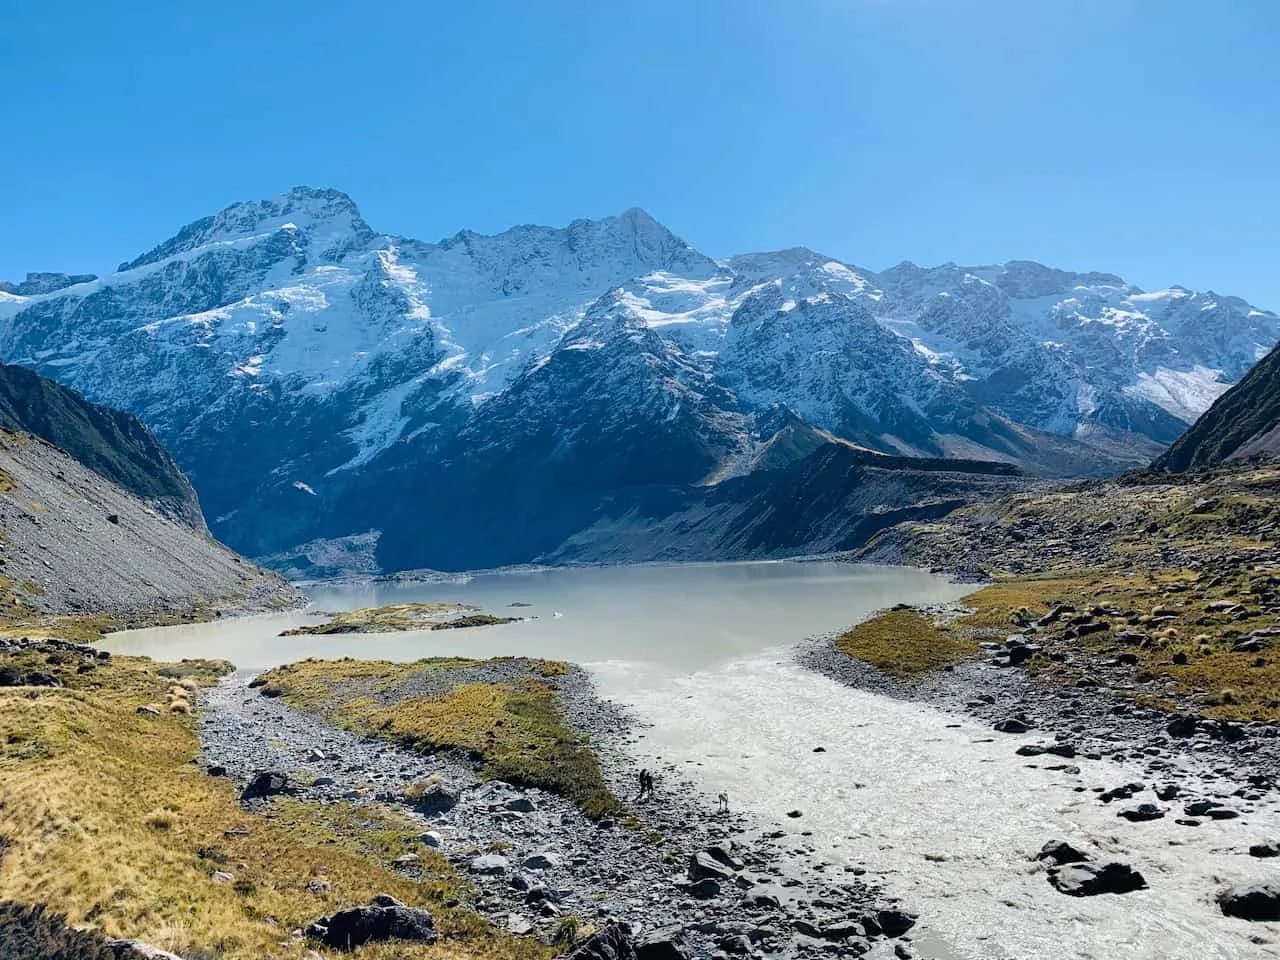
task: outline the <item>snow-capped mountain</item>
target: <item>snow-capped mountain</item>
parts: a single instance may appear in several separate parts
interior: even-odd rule
[[[715,485],[776,462],[775,424],[793,417],[820,436],[890,454],[1006,460],[1048,475],[1090,474],[1148,461],[1280,338],[1280,318],[1233,298],[1175,289],[1147,294],[1109,274],[1070,274],[1027,262],[979,268],[898,266],[877,275],[803,249],[712,260],[639,210],[558,229],[523,225],[491,237],[464,231],[437,244],[377,234],[344,193],[299,187],[267,202],[237,204],[194,223],[105,278],[34,275],[25,284],[0,286],[0,359],[36,368],[100,402],[135,412],[167,443],[195,483],[215,534],[254,556],[283,551],[306,541],[382,531],[383,567],[456,566],[535,559],[596,519],[600,504],[623,489]],[[491,550],[458,546],[486,511]],[[503,500],[520,503],[520,514],[504,513]]]

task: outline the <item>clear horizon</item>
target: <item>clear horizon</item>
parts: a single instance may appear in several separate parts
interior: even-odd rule
[[[1280,310],[1275,233],[1280,201],[1273,170],[1280,139],[1280,67],[1268,50],[1280,12],[1238,0],[1205,8],[1188,0],[1025,4],[1014,0],[808,0],[784,7],[770,3],[564,2],[535,9],[500,1],[463,10],[390,0],[374,16],[337,2],[250,4],[237,0],[201,10],[144,4],[120,12],[73,0],[40,4],[19,0],[0,26],[0,87],[9,93],[11,146],[0,155],[6,229],[0,232],[0,279],[19,282],[30,270],[107,273],[197,219],[239,200],[258,200],[304,183],[349,193],[375,230],[434,241],[466,228],[492,234],[521,223],[563,224],[639,206],[699,249],[715,257],[802,245],[873,271],[901,262],[981,264],[1026,259],[1069,270],[1113,272],[1146,289],[1182,286],[1241,296],[1262,308]]]

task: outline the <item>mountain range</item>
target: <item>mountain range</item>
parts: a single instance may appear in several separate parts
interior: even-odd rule
[[[196,486],[215,535],[238,550],[294,570],[339,559],[360,569],[462,568],[549,559],[648,559],[667,554],[770,555],[833,543],[774,532],[762,517],[824,503],[850,537],[929,500],[920,484],[952,484],[941,500],[970,497],[1018,471],[1049,477],[1101,475],[1150,462],[1280,339],[1280,317],[1237,298],[1179,288],[1146,292],[1108,273],[1069,273],[1026,261],[979,267],[901,265],[875,273],[802,248],[714,260],[639,210],[559,228],[522,226],[491,237],[465,231],[435,244],[376,232],[340,191],[301,187],[267,201],[238,203],[188,226],[105,277],[39,273],[0,288],[0,355],[140,417],[165,443]]]

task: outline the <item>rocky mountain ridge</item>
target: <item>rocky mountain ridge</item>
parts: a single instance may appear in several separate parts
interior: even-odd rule
[[[1280,457],[1280,347],[1273,350],[1237,384],[1221,396],[1153,465],[1153,469],[1174,472],[1217,466],[1229,461],[1250,460],[1274,460]]]
[[[0,293],[0,354],[138,415],[156,431],[195,482],[218,537],[253,556],[287,551],[309,542],[393,531],[378,548],[382,570],[449,560],[450,549],[423,551],[404,545],[410,531],[453,529],[453,544],[463,543],[462,515],[502,534],[503,548],[485,552],[495,562],[528,561],[557,552],[573,534],[598,522],[622,491],[673,486],[693,490],[759,470],[764,450],[786,450],[769,427],[780,415],[880,454],[1001,460],[1050,477],[1101,474],[1148,462],[1280,337],[1280,317],[1233,298],[1174,289],[1148,294],[1110,274],[1074,274],[1023,261],[992,267],[897,267],[875,274],[801,248],[715,260],[697,251],[640,210],[560,228],[521,226],[491,237],[465,231],[435,244],[375,233],[346,194],[298,187],[267,202],[238,204],[191,224],[109,276],[34,295]]]

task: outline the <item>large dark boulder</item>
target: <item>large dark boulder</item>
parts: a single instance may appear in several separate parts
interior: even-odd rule
[[[682,931],[678,925],[654,930],[643,936],[636,942],[635,947],[638,960],[688,960],[688,954],[684,947]]]
[[[732,879],[736,870],[715,857],[708,851],[703,850],[691,855],[688,866],[688,876],[691,881],[699,881],[704,879],[727,880]]]
[[[908,932],[916,924],[916,917],[902,910],[891,908],[878,911],[875,916],[876,923],[886,936],[893,937],[899,937]]]
[[[1105,864],[1077,863],[1050,869],[1048,876],[1049,882],[1060,892],[1067,895],[1081,897],[1105,894],[1122,894],[1147,888],[1145,877],[1127,865],[1115,862]]]
[[[1059,865],[1085,862],[1089,859],[1087,855],[1067,842],[1060,840],[1049,840],[1036,855],[1034,859],[1039,860],[1050,860]]]
[[[601,929],[579,943],[567,956],[567,960],[637,960],[637,951],[627,928],[618,923],[608,923]]]
[[[349,908],[317,921],[308,929],[308,933],[328,946],[339,949],[352,949],[371,942],[402,940],[423,943],[435,943],[436,935],[432,918],[425,910],[406,906],[388,896],[371,905]]]
[[[286,774],[273,771],[259,771],[253,777],[242,792],[240,797],[241,801],[268,797],[288,792],[288,779]]]
[[[437,783],[425,790],[414,804],[417,811],[426,816],[438,816],[451,810],[457,803],[459,798],[456,792],[443,784]]]
[[[1259,883],[1234,886],[1219,894],[1218,902],[1224,915],[1252,921],[1280,921],[1280,883]]]

